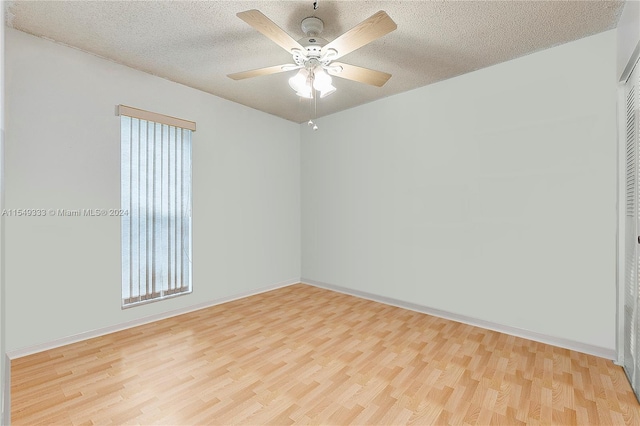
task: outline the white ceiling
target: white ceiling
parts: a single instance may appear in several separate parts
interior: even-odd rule
[[[614,28],[622,11],[623,1],[350,1],[318,1],[318,9],[313,11],[313,1],[260,1],[100,1],[96,2],[20,1],[6,2],[8,26],[89,52],[146,72],[172,80],[295,122],[309,120],[309,101],[302,102],[288,86],[287,80],[295,71],[236,81],[227,78],[227,74],[291,62],[291,55],[234,15],[238,12],[257,8],[297,40],[303,37],[299,22],[307,16],[317,16],[324,21],[325,29],[322,36],[330,41],[378,11],[385,10],[398,25],[397,30],[341,58],[342,62],[387,72],[394,76],[381,88],[337,78],[333,81],[339,91],[317,102],[318,116],[322,116],[489,66],[534,52]]]

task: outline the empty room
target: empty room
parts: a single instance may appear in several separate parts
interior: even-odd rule
[[[2,1],[1,35],[0,334],[2,424],[282,425],[287,424],[358,425],[535,425],[640,424],[640,202],[640,1],[91,1],[17,1]]]

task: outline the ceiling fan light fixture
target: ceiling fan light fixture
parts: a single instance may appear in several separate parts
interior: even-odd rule
[[[289,79],[289,84],[292,89],[298,93],[305,93],[308,91],[310,91],[307,82],[309,75],[308,71],[302,67],[295,75]]]
[[[314,72],[313,86],[316,90],[320,91],[324,89],[327,85],[331,85],[332,80],[330,76],[320,67],[315,67]]]
[[[327,87],[323,89],[325,90],[321,90],[320,94],[320,98],[325,98],[325,97],[330,95],[336,91],[336,89],[334,86],[330,85]]]
[[[314,72],[314,76],[313,85],[314,89],[321,93],[320,97],[323,98],[335,92],[336,88],[332,84],[332,79],[321,67],[317,67]]]
[[[300,91],[296,92],[296,95],[303,98],[310,99],[312,98],[312,92],[310,87],[306,87]]]

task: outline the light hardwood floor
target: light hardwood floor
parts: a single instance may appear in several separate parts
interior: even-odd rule
[[[568,424],[640,424],[640,408],[623,373],[611,361],[318,288],[299,284],[11,361],[12,424],[234,424],[251,425],[274,424],[436,424],[469,425]]]

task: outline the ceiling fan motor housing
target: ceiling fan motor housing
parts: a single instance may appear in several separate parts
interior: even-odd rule
[[[294,54],[294,60],[300,65],[310,58],[320,58],[321,54],[321,48],[329,42],[323,38],[319,37],[319,34],[323,31],[324,27],[323,21],[316,17],[307,17],[301,21],[301,29],[307,36],[297,41],[298,43],[305,48],[306,52],[305,53],[306,58],[296,58]]]
[[[308,49],[311,48],[320,48],[328,43],[329,42],[325,39],[317,36],[308,36],[310,37],[305,37],[299,40],[298,41],[299,44]]]
[[[301,66],[308,67],[310,59],[320,59],[322,55],[322,47],[329,43],[327,40],[318,35],[323,31],[324,27],[323,21],[316,17],[307,17],[301,21],[301,29],[307,35],[298,41],[299,44],[304,47],[305,51],[301,52],[293,52],[293,58],[295,63]]]
[[[324,25],[322,20],[316,17],[308,17],[303,19],[301,23],[301,28],[304,34],[310,37],[312,36],[316,36],[322,33],[323,29],[324,29]]]

